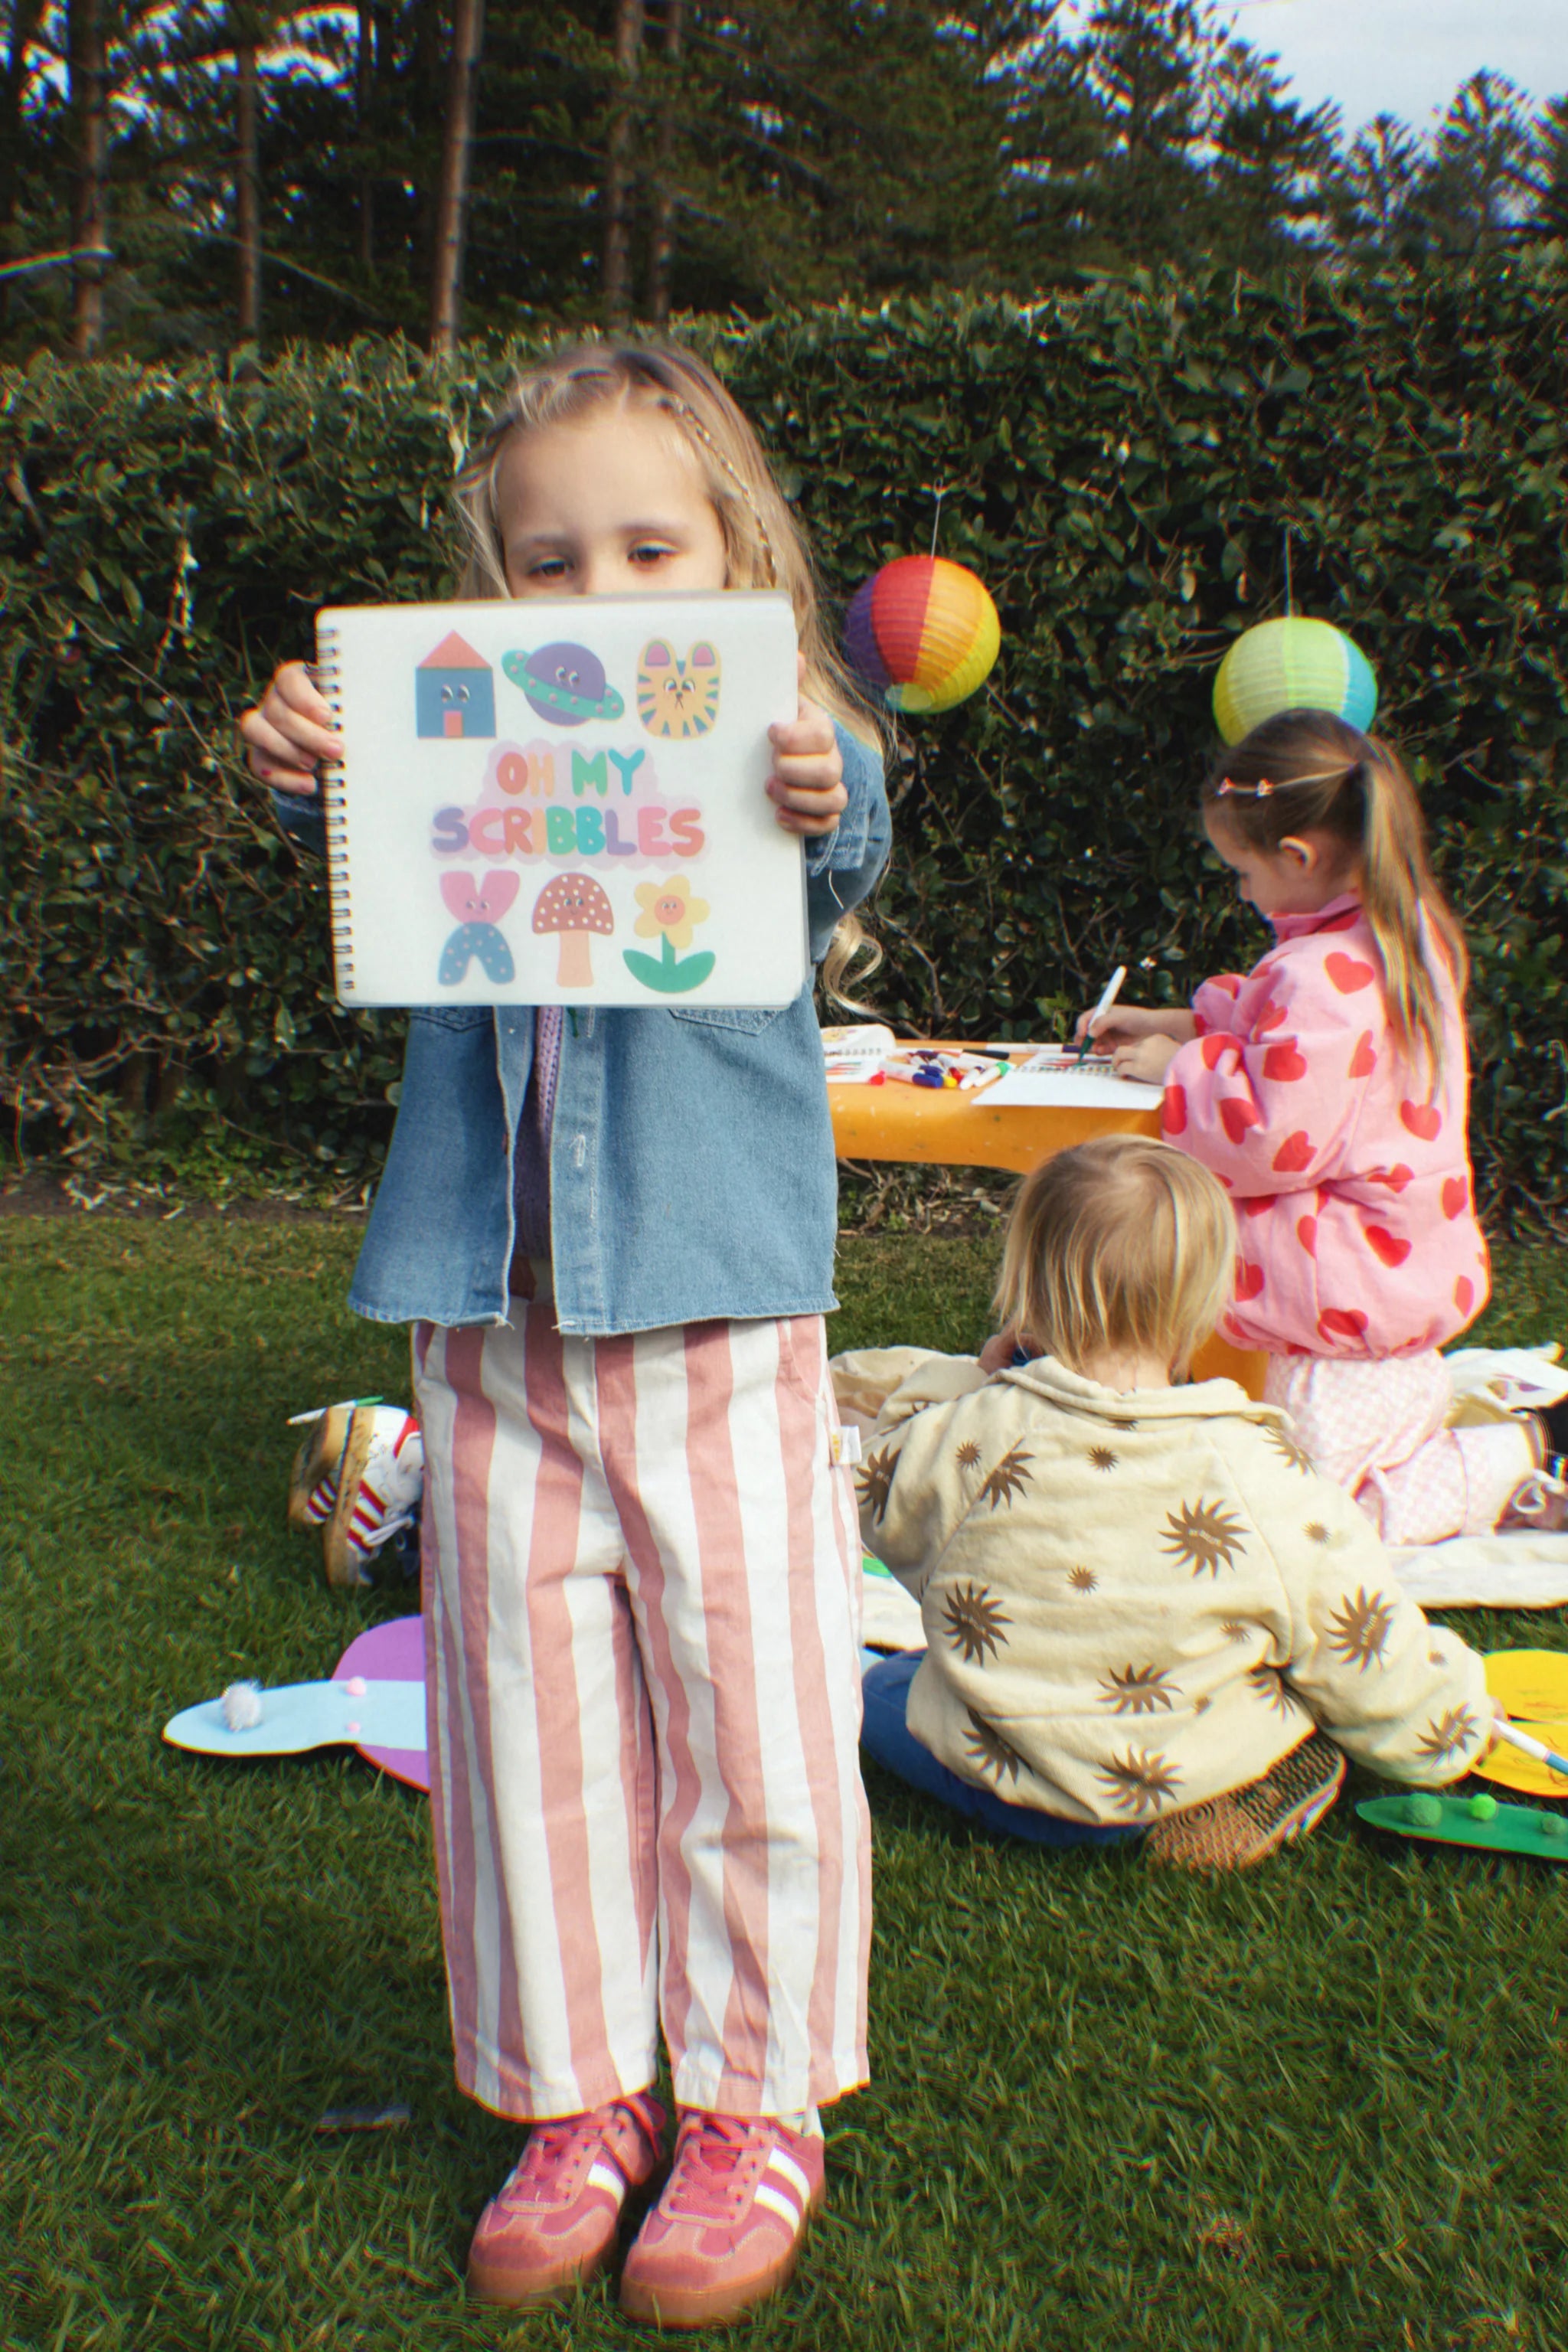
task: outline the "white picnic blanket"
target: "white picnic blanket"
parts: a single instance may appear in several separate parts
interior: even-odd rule
[[[1390,1554],[1404,1590],[1426,1608],[1475,1607],[1543,1609],[1568,1603],[1568,1534],[1542,1534],[1521,1530],[1500,1535],[1458,1537],[1430,1547],[1392,1549]]]

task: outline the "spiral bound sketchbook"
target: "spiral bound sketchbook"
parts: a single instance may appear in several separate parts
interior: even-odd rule
[[[334,957],[339,999],[353,1005],[545,1003],[774,1008],[794,1001],[808,973],[803,845],[779,826],[764,787],[773,764],[767,730],[797,711],[795,628],[789,597],[774,591],[329,609],[317,615],[318,677],[344,737],[343,759],[324,776]]]

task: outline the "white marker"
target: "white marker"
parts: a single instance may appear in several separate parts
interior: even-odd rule
[[[1568,1780],[1568,1761],[1508,1720],[1497,1717],[1493,1726],[1496,1738],[1545,1765],[1560,1777]]]
[[[1096,1026],[1110,1010],[1127,976],[1127,966],[1118,965],[1089,1017],[1077,1057],[1079,1065],[1090,1051]]]

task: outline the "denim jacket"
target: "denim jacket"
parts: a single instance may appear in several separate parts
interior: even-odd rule
[[[552,1246],[556,1317],[563,1332],[593,1338],[710,1318],[778,1318],[828,1310],[837,1225],[836,1163],[811,983],[782,1011],[573,1007],[563,1024],[551,1146]],[[532,1008],[447,1006],[412,1012],[396,1124],[351,1290],[351,1307],[372,1319],[458,1325],[505,1321],[513,1234],[512,1147],[534,1052]],[[837,919],[872,888],[889,854],[890,822],[879,756],[839,728],[847,803],[837,831],[805,843],[810,957],[820,959]],[[275,795],[281,823],[296,841],[320,843],[319,803]]]

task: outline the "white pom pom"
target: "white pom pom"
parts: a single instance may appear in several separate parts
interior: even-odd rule
[[[260,1685],[253,1680],[231,1684],[224,1690],[220,1702],[226,1725],[232,1733],[253,1729],[262,1722],[265,1710]]]

